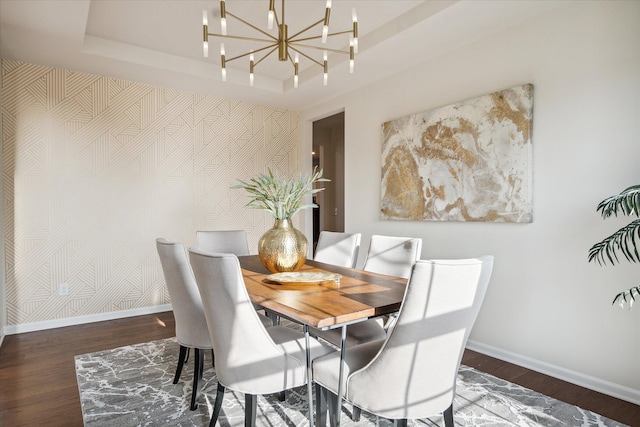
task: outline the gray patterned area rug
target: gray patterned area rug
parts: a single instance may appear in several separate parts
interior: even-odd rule
[[[75,364],[85,427],[112,426],[208,426],[215,398],[217,382],[210,358],[206,354],[203,390],[197,411],[190,411],[188,403],[191,395],[192,359],[186,365],[179,383],[174,385],[173,381],[179,348],[175,339],[166,339],[77,356]],[[456,425],[469,426],[619,426],[623,425],[594,413],[548,397],[462,365],[458,374],[457,394],[454,404],[454,420]],[[292,427],[308,425],[306,386],[286,392],[286,401],[280,402],[276,396],[259,396],[257,426]],[[228,391],[225,396],[222,412],[218,426],[244,426],[244,395]],[[391,426],[390,422],[365,413],[357,424],[350,420],[351,407],[345,403],[341,421],[342,426]],[[410,421],[408,425],[421,426],[444,425],[441,415],[427,419]]]

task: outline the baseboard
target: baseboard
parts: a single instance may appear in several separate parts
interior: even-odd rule
[[[136,316],[156,313],[173,310],[170,304],[165,304],[156,306],[146,307],[127,310],[96,314],[52,320],[37,322],[14,325],[6,325],[4,328],[4,335],[9,335],[43,330],[62,327],[103,321]]]
[[[515,353],[475,341],[469,340],[467,343],[467,349],[474,351],[545,374],[607,395],[640,405],[640,391],[632,388],[617,384],[611,382],[537,360]]]

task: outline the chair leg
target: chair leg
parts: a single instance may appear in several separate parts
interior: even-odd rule
[[[212,415],[210,422],[209,427],[215,427],[221,410],[222,403],[224,398],[225,388],[222,384],[218,383],[216,398]]]
[[[257,395],[245,394],[245,427],[255,427],[256,416],[257,408]]]
[[[265,309],[265,315],[272,321],[273,325],[277,325],[276,326],[280,324],[280,317],[271,311]]]
[[[330,427],[338,427],[341,413],[341,408],[338,407],[338,396],[331,391],[327,390],[327,400],[329,416],[329,423]]]
[[[316,400],[315,404],[316,408],[315,414],[316,420],[316,427],[326,427],[327,403],[327,391],[321,386],[317,383],[315,383]]]
[[[191,400],[190,409],[193,410],[197,409],[198,405],[197,401],[200,395],[201,382],[203,375],[204,353],[201,349],[195,348],[194,367],[194,375],[193,380],[192,395]]]
[[[394,427],[407,427],[407,419],[397,419],[395,420],[394,421]]]
[[[362,412],[361,408],[358,407],[354,405],[352,411],[352,420],[355,422],[359,422],[361,417],[361,412]]]
[[[173,384],[177,384],[181,375],[181,374],[188,351],[188,348],[181,345],[180,344],[179,354],[179,358],[174,378],[173,383]]]
[[[454,427],[453,414],[453,402],[443,413],[445,425],[445,427]]]
[[[284,390],[278,393],[278,399],[280,402],[284,402],[286,399],[286,394]]]
[[[213,349],[211,349],[211,356],[212,362],[211,360],[212,366],[214,369],[215,367],[215,357]]]

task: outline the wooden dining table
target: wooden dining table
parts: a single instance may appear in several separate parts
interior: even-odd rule
[[[309,348],[309,327],[324,330],[341,328],[341,360],[344,360],[346,335],[348,325],[376,317],[394,313],[398,311],[404,296],[407,279],[389,276],[307,260],[299,271],[335,274],[340,275],[339,280],[331,280],[307,283],[301,282],[281,282],[270,280],[271,273],[262,264],[257,255],[239,257],[244,280],[249,296],[253,303],[278,316],[303,325],[307,351],[307,382],[309,406],[309,423],[313,427],[311,362]],[[341,406],[342,392],[341,387],[342,381],[339,381],[338,398],[338,407]],[[339,379],[343,377],[343,366],[340,362]]]

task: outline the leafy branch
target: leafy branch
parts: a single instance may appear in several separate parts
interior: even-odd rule
[[[619,210],[626,215],[633,215],[640,216],[639,210],[640,208],[640,185],[636,185],[627,188],[617,195],[611,196],[600,203],[597,208],[597,211],[601,211],[602,217],[606,218],[612,215],[617,216]]]
[[[640,286],[636,286],[629,289],[625,291],[618,293],[613,300],[612,304],[616,304],[616,301],[622,308],[626,302],[629,302],[630,308],[631,308],[636,299],[637,296],[640,297]],[[636,295],[634,297],[634,291]],[[629,298],[627,301],[627,297]]]
[[[640,262],[640,252],[638,248],[640,244],[640,219],[636,219],[601,241],[593,245],[589,250],[588,261],[596,261],[601,265],[606,264],[607,259],[613,265],[619,261],[618,252],[622,253],[628,262]],[[624,215],[640,217],[640,185],[634,185],[613,196],[609,197],[601,202],[597,207],[597,211],[601,212],[603,218],[607,218],[613,215],[617,216],[619,211]],[[613,304],[619,303],[622,308],[627,301],[632,306],[636,296],[640,296],[640,286],[635,286],[614,296]]]
[[[589,251],[589,261],[595,260],[600,264],[606,264],[607,258],[613,264],[619,262],[617,251],[621,252],[629,262],[640,262],[640,255],[638,251],[638,242],[640,242],[640,219],[637,219],[591,247]]]
[[[317,204],[302,204],[304,197],[324,190],[324,188],[313,189],[313,184],[317,182],[326,182],[331,180],[322,177],[323,171],[315,168],[312,174],[289,179],[284,178],[278,173],[273,173],[268,167],[267,174],[261,174],[247,181],[237,180],[241,183],[230,188],[237,189],[243,189],[247,191],[251,198],[246,207],[253,209],[266,210],[270,212],[275,219],[291,219],[299,210],[317,207]]]

